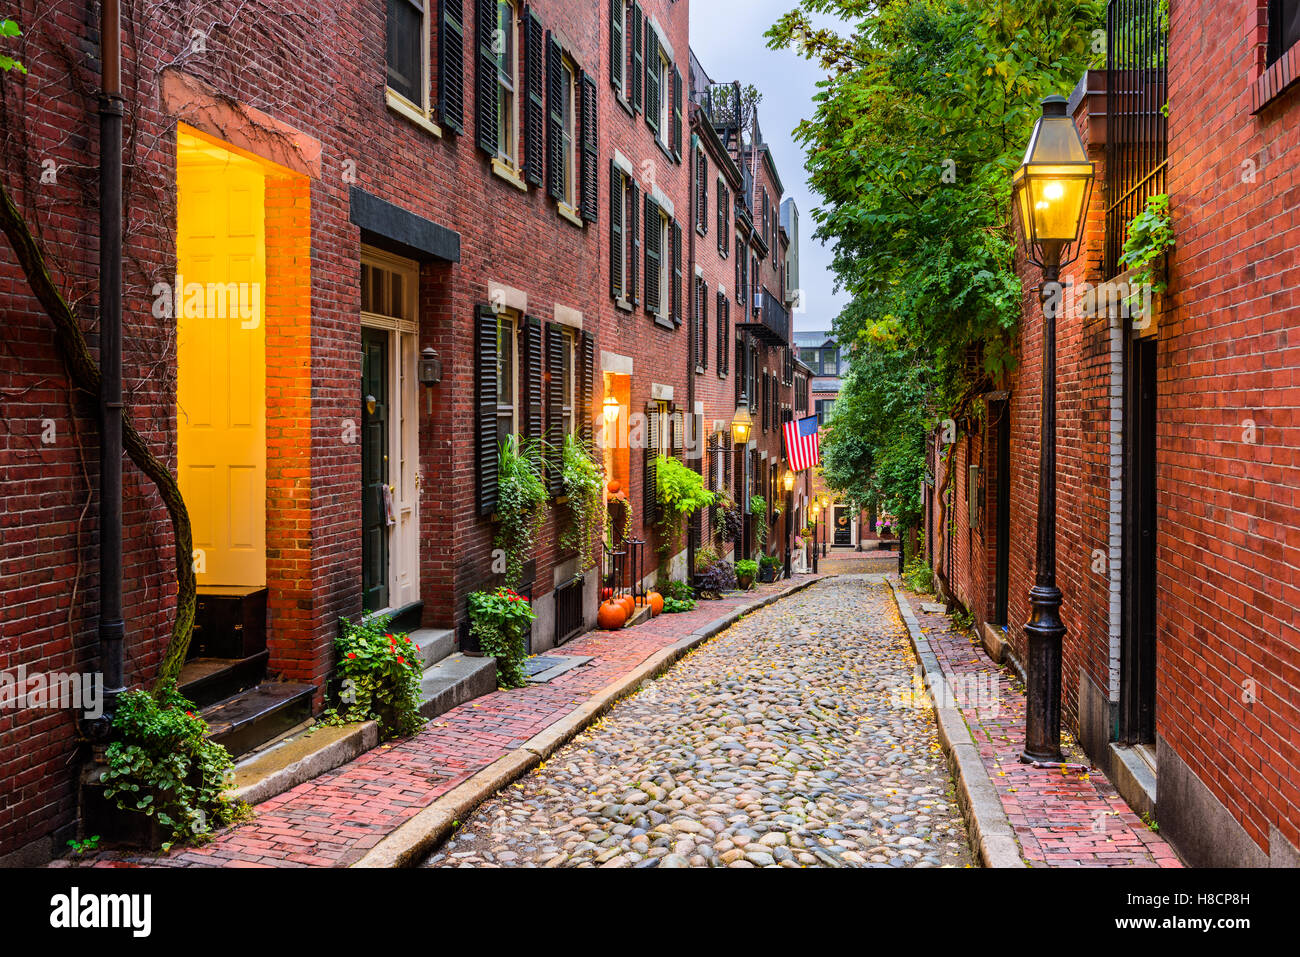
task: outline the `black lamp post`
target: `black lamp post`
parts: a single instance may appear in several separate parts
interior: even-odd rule
[[[742,394],[739,400],[730,426],[733,443],[733,454],[737,456],[736,471],[736,479],[743,491],[744,485],[745,452],[753,430],[753,419],[750,413],[747,396]],[[738,556],[745,549],[744,540],[747,530],[747,523],[741,534],[741,541],[735,543],[738,557],[748,557],[748,555]]]
[[[1062,297],[1059,282],[1061,268],[1077,258],[1095,170],[1072,119],[1067,115],[1067,99],[1051,95],[1042,101],[1042,115],[1036,123],[1023,164],[1015,173],[1014,186],[1027,258],[1043,270],[1042,300],[1044,307],[1042,388],[1035,586],[1030,590],[1031,616],[1025,627],[1028,638],[1026,740],[1021,762],[1059,765],[1063,760],[1060,744],[1062,645],[1066,630],[1058,614],[1063,598],[1055,580],[1056,522],[1056,318]]]

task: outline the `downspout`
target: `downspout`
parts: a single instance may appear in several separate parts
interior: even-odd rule
[[[102,94],[100,100],[100,365],[101,369],[100,418],[100,596],[99,621],[100,661],[104,684],[104,728],[111,725],[118,696],[125,690],[122,552],[122,460],[123,456],[122,343],[122,150],[124,102],[121,90],[120,0],[103,0],[101,10]]]
[[[700,211],[697,207],[698,190],[695,178],[698,174],[698,159],[695,154],[695,135],[692,131],[688,140],[689,183],[690,189],[688,233],[688,269],[681,281],[683,287],[680,291],[686,307],[689,286],[689,307],[693,317],[689,325],[691,332],[688,345],[687,398],[688,415],[693,423],[697,423],[695,406],[697,353],[700,316],[696,314],[696,222]],[[694,579],[696,551],[695,538],[688,524],[687,531],[687,559],[686,580],[689,584]],[[703,477],[703,452],[700,446],[702,439],[702,429],[695,428],[695,443],[701,454],[695,457],[694,468]],[[694,125],[695,109],[688,106],[692,126]],[[692,429],[686,429],[688,437]]]

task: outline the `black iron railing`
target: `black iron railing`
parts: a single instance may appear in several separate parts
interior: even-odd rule
[[[1109,279],[1123,270],[1120,260],[1129,224],[1145,207],[1149,197],[1166,192],[1167,152],[1167,14],[1160,0],[1109,0],[1107,14],[1107,129],[1106,162],[1107,203],[1104,272]]]
[[[563,643],[581,631],[584,625],[583,612],[584,580],[582,576],[578,576],[555,590],[555,631],[557,644]]]
[[[790,315],[779,297],[765,287],[758,287],[754,293],[755,299],[752,310],[742,310],[740,314],[743,318],[738,324],[770,344],[779,345],[788,344],[790,336]]]

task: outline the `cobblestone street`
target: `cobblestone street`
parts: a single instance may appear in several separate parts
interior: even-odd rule
[[[966,832],[929,706],[910,695],[914,657],[888,591],[877,575],[847,575],[826,580],[744,618],[618,706],[529,775],[489,800],[426,862],[426,866],[732,866],[824,866],[927,867],[972,865]]]

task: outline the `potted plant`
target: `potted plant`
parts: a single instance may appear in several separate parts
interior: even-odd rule
[[[744,590],[750,590],[759,570],[758,562],[750,559],[743,559],[735,563],[735,571],[738,587]]]
[[[419,647],[406,634],[389,632],[389,618],[379,617],[354,623],[343,618],[341,632],[335,643],[337,663],[332,682],[332,703],[325,715],[326,723],[347,723],[377,719],[385,738],[410,736],[421,728],[425,719],[419,714],[421,677],[423,670]]]
[[[764,555],[760,557],[759,566],[759,580],[764,583],[769,583],[775,581],[781,565],[780,561],[776,556]]]

